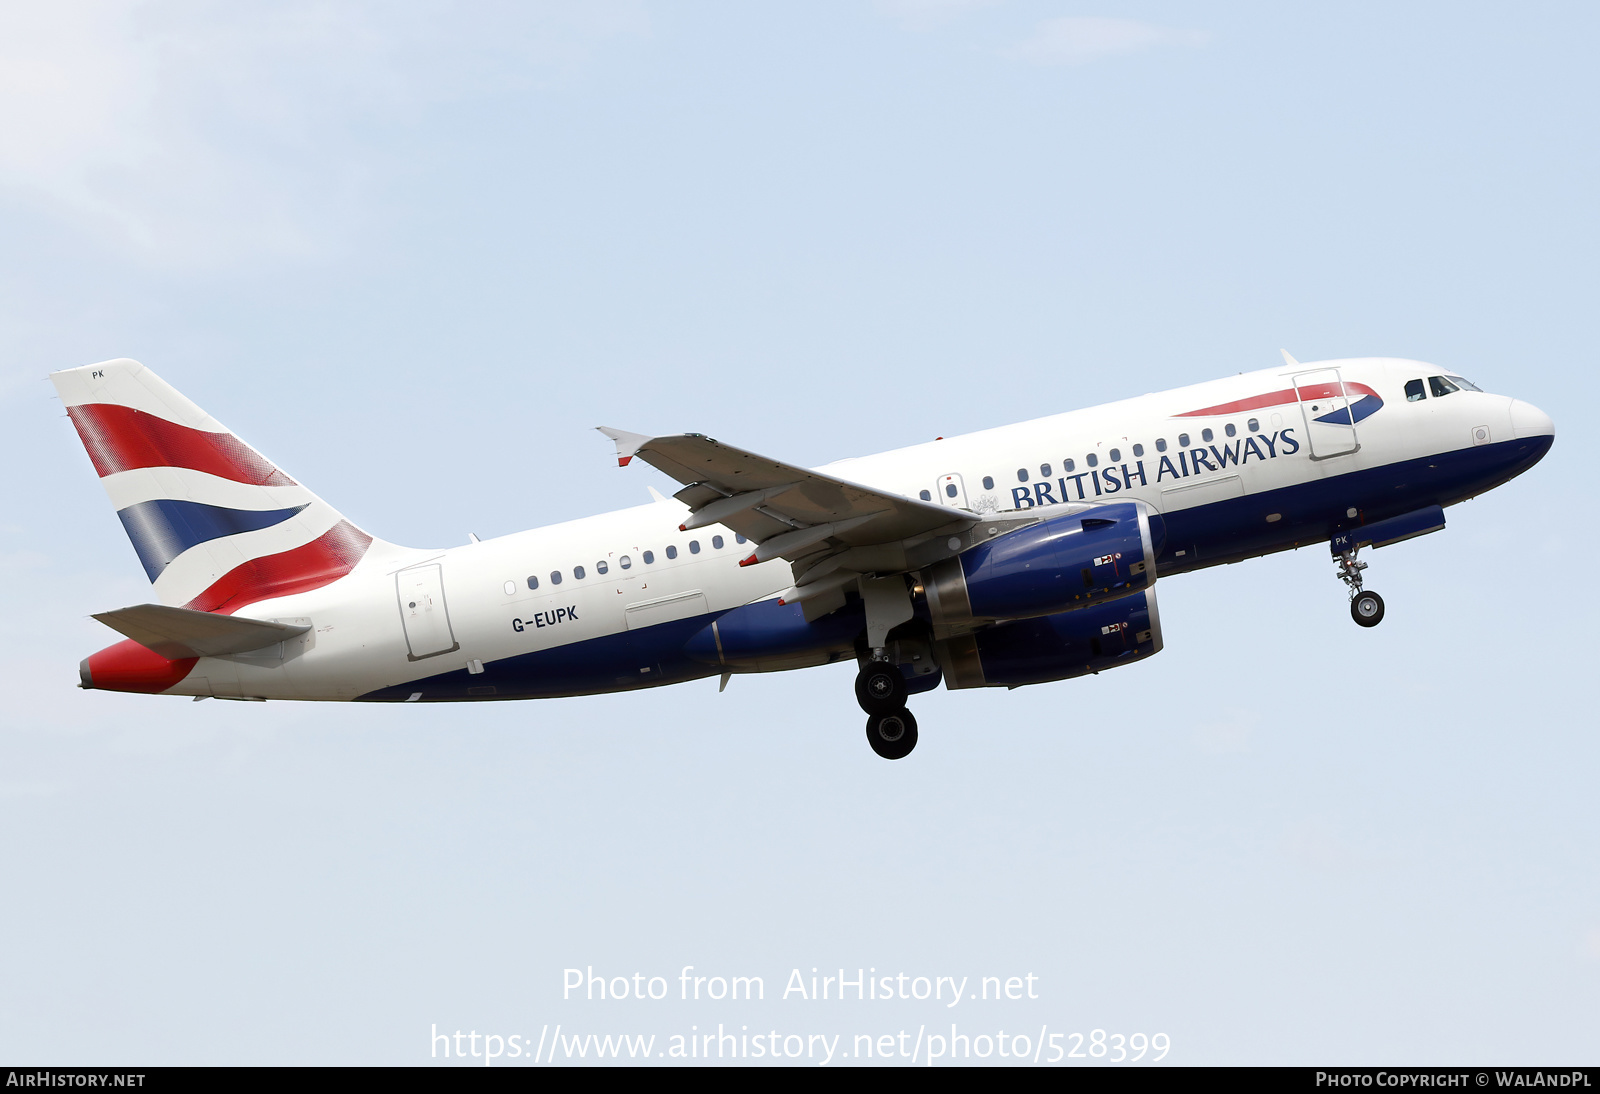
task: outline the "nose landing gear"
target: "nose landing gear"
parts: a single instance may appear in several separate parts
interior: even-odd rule
[[[1382,620],[1384,613],[1384,603],[1381,597],[1374,592],[1363,591],[1358,593],[1351,599],[1351,615],[1356,623],[1364,627],[1375,627]]]
[[[1338,578],[1350,588],[1350,608],[1352,619],[1360,626],[1369,628],[1377,625],[1382,621],[1385,609],[1383,600],[1377,593],[1364,590],[1362,572],[1368,568],[1368,564],[1357,560],[1357,548],[1337,554]]]

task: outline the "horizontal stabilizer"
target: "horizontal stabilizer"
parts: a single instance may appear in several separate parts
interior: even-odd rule
[[[144,604],[96,614],[94,618],[168,660],[242,653],[263,648],[307,632],[310,626],[284,624],[154,604]]]

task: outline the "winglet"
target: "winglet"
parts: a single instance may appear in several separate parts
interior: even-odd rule
[[[626,467],[640,448],[652,438],[648,436],[601,426],[595,428],[615,443],[617,451],[618,463],[619,467]]]
[[[1287,365],[1292,368],[1297,368],[1301,367],[1299,362],[1292,357],[1286,349],[1279,349]]]

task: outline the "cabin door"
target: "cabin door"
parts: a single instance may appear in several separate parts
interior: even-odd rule
[[[459,649],[459,643],[454,639],[442,585],[442,567],[436,562],[399,571],[396,576],[398,602],[408,648],[408,658],[414,661]]]
[[[1322,369],[1297,375],[1294,380],[1312,460],[1319,461],[1353,453],[1359,449],[1355,422],[1351,405],[1359,396],[1349,394],[1338,369]]]

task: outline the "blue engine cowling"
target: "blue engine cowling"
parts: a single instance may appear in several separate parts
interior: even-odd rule
[[[938,654],[947,687],[952,690],[988,686],[1011,687],[1067,679],[1132,663],[1158,653],[1163,646],[1154,589],[1077,610],[1001,624],[938,643]]]
[[[723,614],[688,640],[683,649],[689,656],[703,662],[745,672],[769,671],[824,664],[853,654],[855,638],[866,626],[860,600],[812,622],[805,618],[801,604],[781,604],[776,600],[764,600],[739,607]]]
[[[1047,616],[1134,594],[1155,584],[1154,561],[1164,539],[1164,524],[1144,502],[1122,502],[1098,507],[1030,525],[974,546],[960,555],[935,564],[923,573],[929,608],[935,628],[959,630],[971,622]]]

